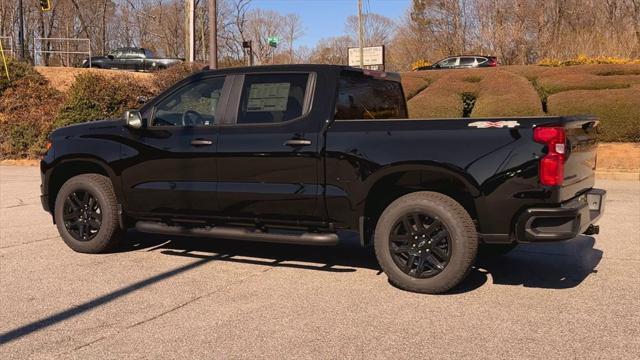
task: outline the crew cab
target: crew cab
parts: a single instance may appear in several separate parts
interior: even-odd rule
[[[380,265],[394,285],[406,290],[427,293],[445,292],[463,280],[474,262],[479,246],[506,251],[518,244],[568,240],[582,233],[597,234],[596,222],[603,211],[605,191],[593,188],[596,159],[596,131],[599,121],[590,117],[549,117],[430,119],[409,119],[398,75],[331,65],[285,65],[201,71],[181,81],[140,108],[126,112],[124,119],[89,122],[58,129],[50,135],[50,146],[41,163],[43,208],[51,214],[63,240],[76,252],[103,253],[118,243],[126,229],[162,234],[314,245],[337,245],[340,231],[358,232],[362,246],[373,245]]]
[[[148,49],[142,48],[133,48],[132,47],[115,49],[111,51],[105,56],[99,56],[93,57],[83,60],[82,67],[88,68],[117,69],[139,71],[147,71],[165,69],[173,65],[181,63],[185,59],[173,58],[165,58],[157,57],[153,52]]]

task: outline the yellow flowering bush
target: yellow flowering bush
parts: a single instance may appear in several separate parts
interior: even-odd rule
[[[421,59],[419,60],[418,60],[413,63],[412,64],[412,70],[414,70],[421,67],[430,66],[432,63],[426,60],[422,59]]]
[[[579,55],[576,59],[562,60],[547,58],[544,59],[539,62],[538,65],[551,67],[570,66],[576,65],[595,64],[640,64],[640,59],[620,58],[622,57],[604,56],[591,57],[584,55]]]

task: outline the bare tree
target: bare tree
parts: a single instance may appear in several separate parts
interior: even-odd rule
[[[294,63],[294,42],[301,38],[304,34],[304,30],[300,16],[297,14],[287,14],[284,18],[284,39],[287,44],[289,49],[289,63]]]
[[[344,65],[348,64],[348,48],[356,45],[353,39],[349,36],[343,36],[321,39],[309,56],[310,62],[324,64],[340,64]]]
[[[395,22],[391,19],[382,15],[374,13],[368,13],[363,16],[363,22],[365,46],[387,45],[392,41],[396,26]],[[346,21],[345,30],[346,34],[352,38],[354,42],[357,42],[358,34],[358,16],[349,16]]]

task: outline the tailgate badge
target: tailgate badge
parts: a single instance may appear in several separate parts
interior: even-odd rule
[[[481,129],[488,128],[502,128],[506,127],[508,128],[512,128],[516,127],[520,125],[517,121],[498,121],[494,122],[488,121],[476,121],[478,122],[473,122],[468,124],[469,127],[476,127]]]

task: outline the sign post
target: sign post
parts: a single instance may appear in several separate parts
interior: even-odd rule
[[[362,50],[358,47],[348,49],[348,66],[359,67],[371,70],[379,70],[384,71],[385,65],[385,49],[384,44],[380,46],[362,48]]]
[[[276,63],[275,62],[275,49],[278,45],[279,41],[279,38],[276,36],[269,36],[267,40],[270,47],[274,48],[273,52],[272,53],[272,64]]]
[[[248,51],[249,57],[249,66],[253,66],[254,64],[254,58],[252,46],[252,40],[247,40],[249,41],[243,41],[242,44],[243,49],[247,49],[245,51],[246,54]]]

